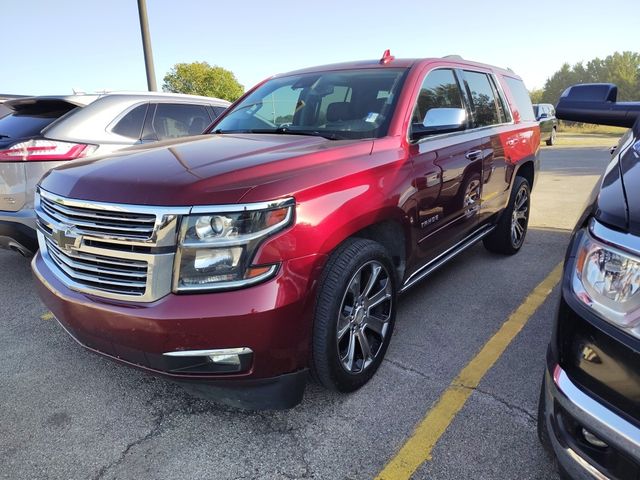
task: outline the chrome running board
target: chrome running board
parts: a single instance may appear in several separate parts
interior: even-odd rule
[[[439,255],[431,261],[409,276],[402,286],[400,293],[403,293],[418,282],[423,279],[463,251],[476,243],[494,230],[495,225],[488,225],[477,230],[467,237],[451,247]]]

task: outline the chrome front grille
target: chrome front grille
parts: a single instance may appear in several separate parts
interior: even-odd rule
[[[80,234],[114,236],[147,240],[152,237],[156,221],[156,214],[141,214],[76,207],[64,205],[41,195],[40,202],[42,210],[58,223],[73,225]]]
[[[76,282],[81,283],[100,291],[119,294],[141,296],[145,294],[147,280],[148,266],[146,262],[138,260],[126,260],[103,256],[70,251],[63,251],[56,246],[50,237],[45,237],[46,247],[49,256],[64,273]]]
[[[170,293],[175,252],[178,216],[189,213],[189,207],[167,207],[137,206],[83,201],[61,197],[39,189],[35,199],[39,244],[42,257],[59,279],[70,288],[77,291],[107,298],[150,302]]]

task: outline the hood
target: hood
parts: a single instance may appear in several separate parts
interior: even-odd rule
[[[43,178],[41,185],[45,190],[64,196],[78,199],[133,204],[158,205],[196,205],[236,203],[256,185],[277,181],[286,183],[286,179],[303,170],[319,167],[329,159],[337,159],[347,154],[343,149],[352,150],[349,155],[370,154],[373,140],[356,140],[334,141],[320,137],[289,135],[225,134],[221,135],[202,135],[158,143],[148,146],[129,148],[109,157],[100,157],[56,168]],[[284,186],[281,195],[289,194]]]
[[[623,231],[627,231],[636,235],[640,235],[640,142],[637,135],[630,132],[620,141],[620,148],[624,142],[626,146],[620,150],[620,155],[616,155],[608,167],[603,177],[595,204],[594,215],[601,222]]]

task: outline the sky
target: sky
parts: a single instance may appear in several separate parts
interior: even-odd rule
[[[433,57],[456,54],[468,59],[510,68],[522,77],[529,89],[544,87],[545,80],[567,62],[571,64],[625,50],[640,51],[640,31],[637,18],[638,0],[537,0],[532,2],[492,0],[369,0],[271,1],[169,0],[146,0],[157,82],[160,89],[164,75],[177,63],[203,61],[231,70],[245,89],[274,74],[310,66],[347,61],[379,58],[387,48],[398,58]],[[2,8],[0,94],[71,94],[73,89],[88,92],[107,90],[146,90],[146,76],[136,0],[2,0]]]

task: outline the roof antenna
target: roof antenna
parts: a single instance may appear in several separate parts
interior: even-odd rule
[[[395,57],[391,55],[390,50],[391,49],[388,49],[384,51],[382,58],[381,58],[379,63],[382,64],[387,64],[391,62]]]

